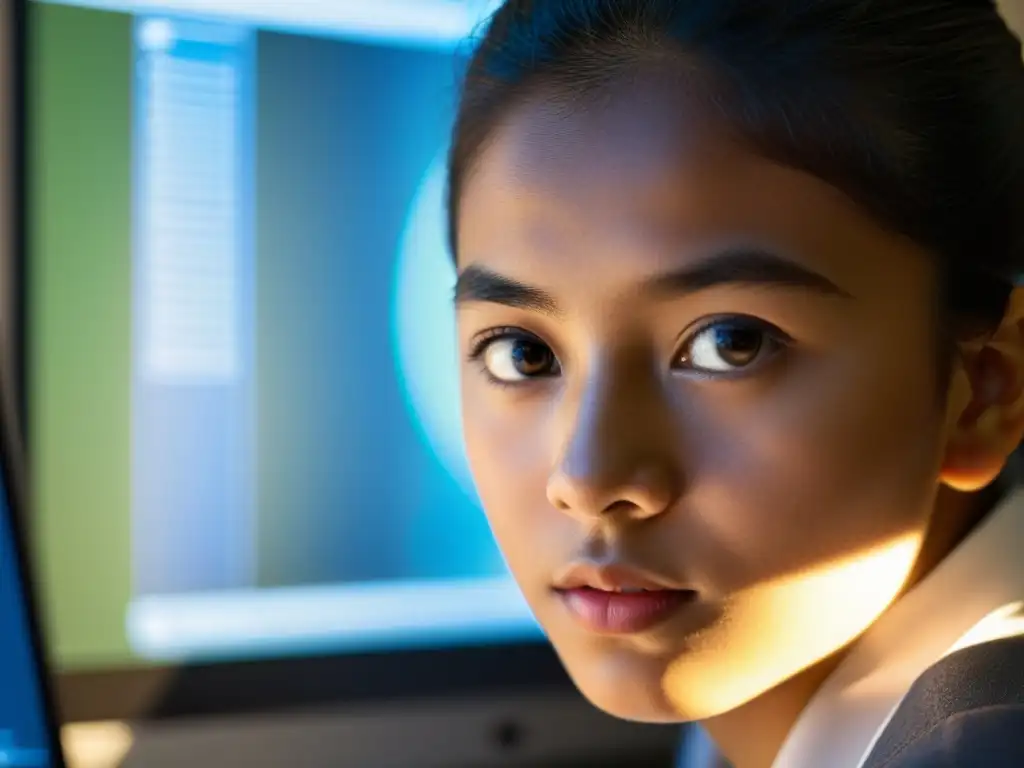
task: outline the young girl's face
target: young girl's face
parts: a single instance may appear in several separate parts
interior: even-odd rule
[[[573,678],[593,703],[619,716],[644,720],[701,719],[732,709],[845,646],[878,617],[898,593],[914,563],[934,501],[947,421],[939,385],[931,263],[916,245],[881,228],[837,191],[816,178],[760,158],[685,106],[636,89],[591,109],[567,110],[539,100],[522,106],[504,121],[465,182],[457,237],[461,278],[458,293],[464,427],[472,470],[490,523],[515,578]],[[645,594],[613,594],[629,587],[662,588]]]

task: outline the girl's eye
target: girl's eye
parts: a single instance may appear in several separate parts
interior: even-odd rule
[[[705,373],[733,373],[751,368],[765,362],[787,344],[789,339],[782,331],[763,321],[750,317],[731,317],[717,320],[702,326],[686,340],[676,359],[675,367]]]
[[[485,340],[473,355],[481,361],[486,372],[495,380],[502,383],[514,383],[534,378],[555,376],[560,372],[558,361],[551,349],[539,339],[522,333],[505,332]]]

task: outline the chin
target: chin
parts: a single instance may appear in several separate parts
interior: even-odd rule
[[[662,709],[649,708],[640,710],[632,707],[603,707],[595,704],[596,707],[607,714],[620,720],[642,724],[661,725],[682,725],[690,721],[673,711]]]
[[[590,703],[607,714],[619,719],[638,723],[657,724],[671,724],[685,722],[685,718],[681,717],[671,706],[660,691],[649,691],[638,690],[636,686],[631,686],[631,690],[609,690],[603,686],[598,690],[594,690],[595,686],[584,687],[577,685],[581,692]]]
[[[593,706],[616,718],[639,723],[662,724],[683,723],[687,720],[675,709],[663,690],[661,669],[656,674],[651,668],[649,659],[642,663],[623,663],[623,659],[605,659],[597,663],[579,664],[565,664],[566,668],[577,689]]]

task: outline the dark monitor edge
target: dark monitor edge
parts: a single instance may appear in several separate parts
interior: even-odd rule
[[[26,230],[26,100],[27,0],[2,0],[0,24],[0,56],[5,56],[2,110],[8,123],[7,146],[0,148],[0,160],[6,159],[7,188],[5,217],[7,242],[0,244],[3,249],[0,309],[5,315],[2,323],[3,337],[0,341],[0,462],[14,546],[18,583],[23,584],[34,656],[45,671],[51,669],[40,614],[27,559],[28,545],[26,519],[29,514],[28,482],[23,441],[24,392],[23,325],[23,272]],[[47,729],[50,764],[54,768],[64,768],[55,704],[55,692],[49,674],[42,674],[40,681],[45,706],[50,717]]]

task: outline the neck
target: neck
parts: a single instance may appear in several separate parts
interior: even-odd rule
[[[723,755],[734,768],[770,768],[791,730],[813,696],[848,653],[850,646],[812,666],[739,708],[707,720],[702,724]],[[903,594],[921,581],[963,540],[997,502],[1000,490],[993,486],[980,493],[968,495],[952,491],[944,487],[940,490],[926,536],[914,568],[904,588]]]

